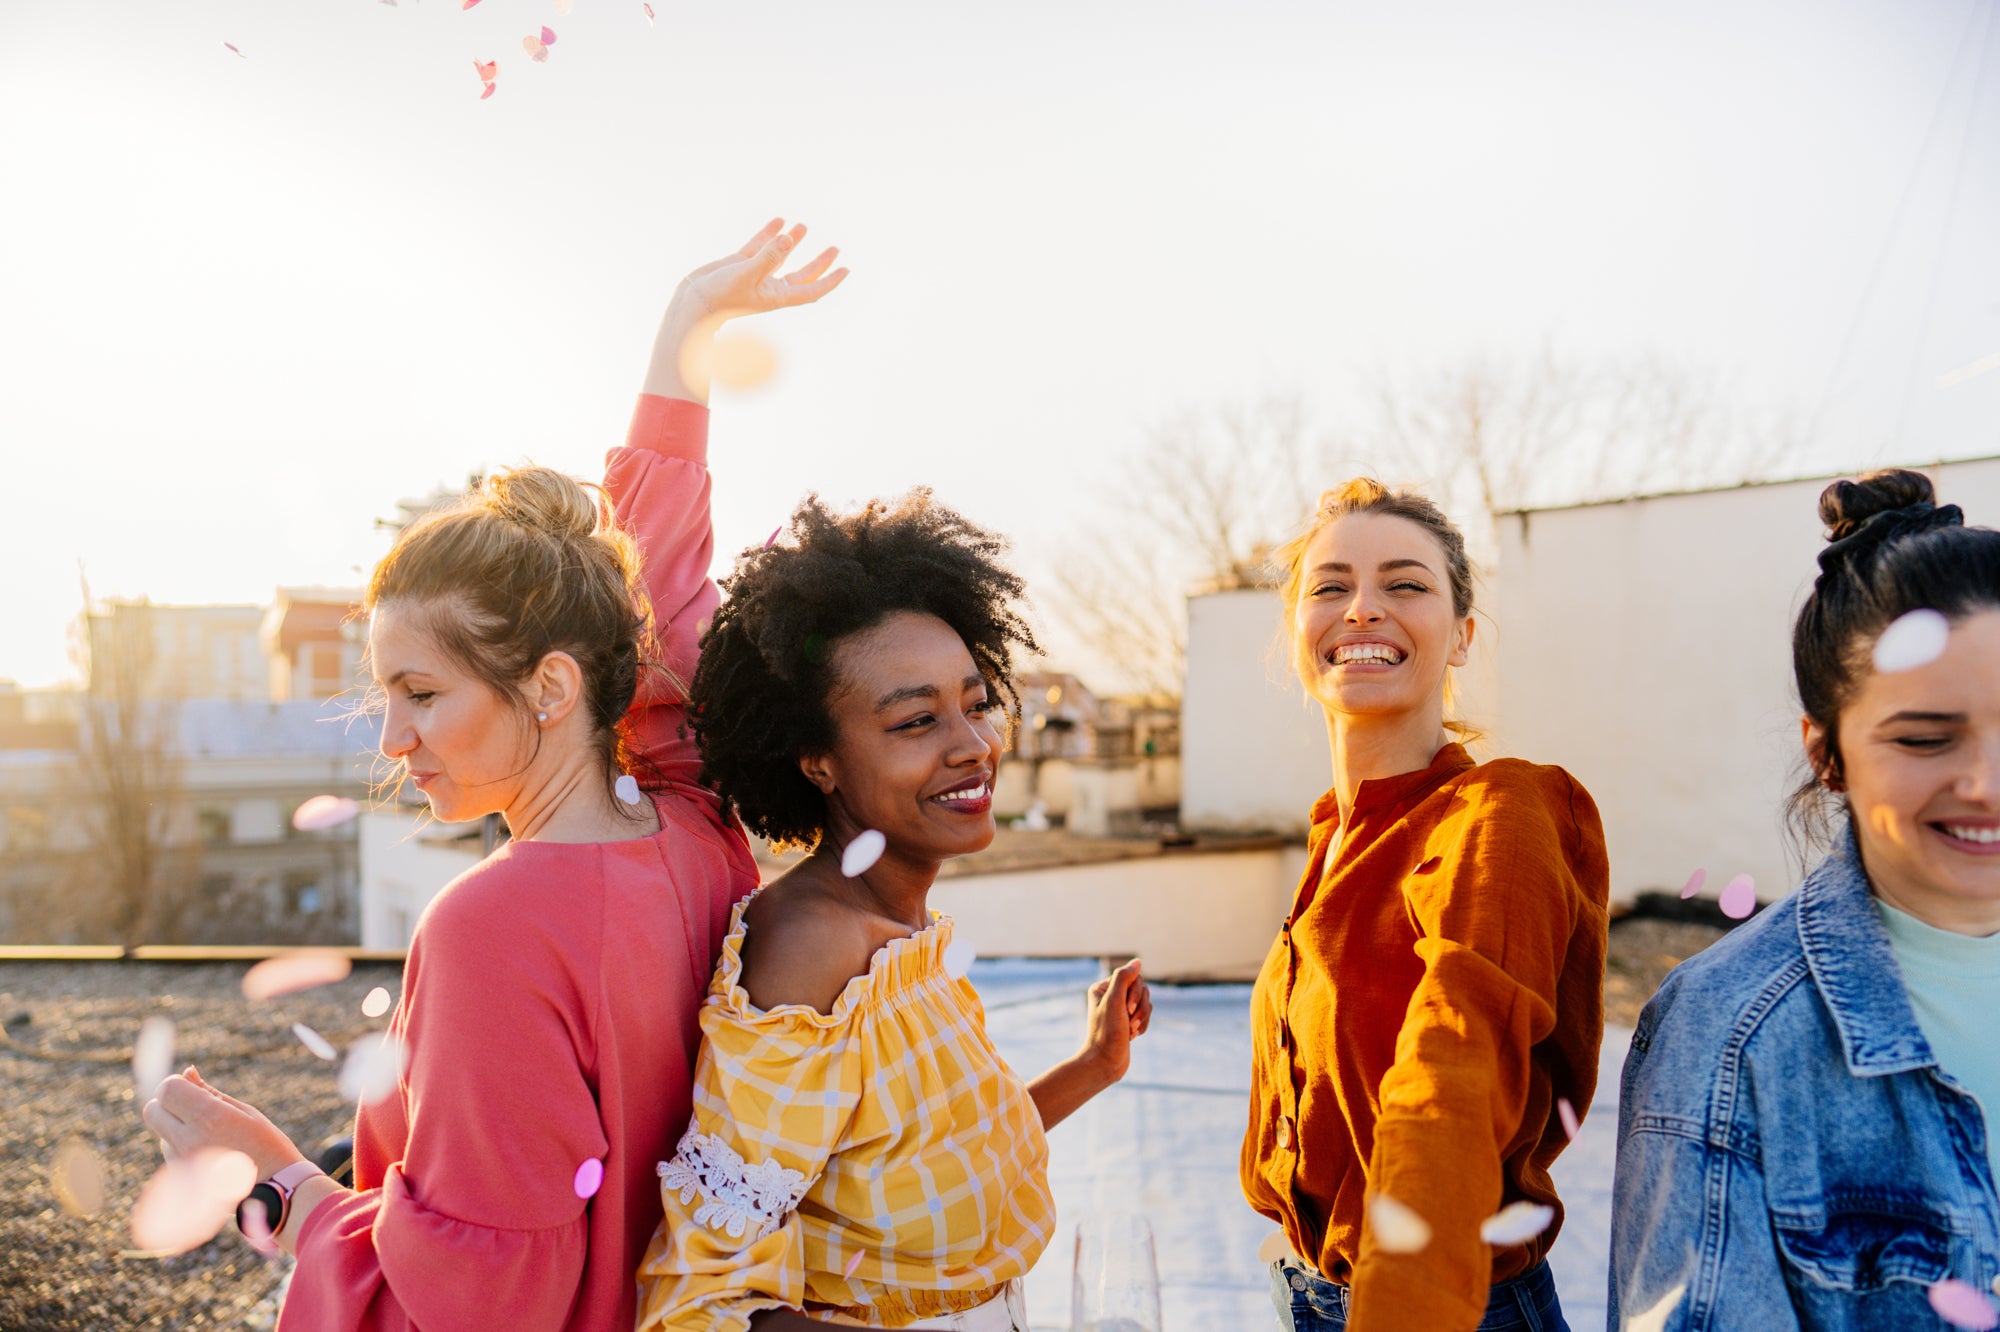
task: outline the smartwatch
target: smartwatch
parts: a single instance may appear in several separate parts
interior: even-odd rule
[[[300,1160],[259,1181],[235,1210],[239,1231],[244,1229],[245,1209],[255,1205],[264,1208],[268,1224],[268,1234],[274,1238],[281,1233],[288,1219],[293,1196],[299,1186],[307,1179],[325,1173],[312,1161]]]

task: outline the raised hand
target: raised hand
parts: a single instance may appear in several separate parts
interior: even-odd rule
[[[709,363],[715,332],[728,319],[815,302],[839,285],[849,270],[831,268],[838,249],[828,248],[803,266],[782,275],[779,270],[807,232],[803,225],[786,226],[782,218],[770,221],[736,251],[694,269],[680,282],[663,318],[642,391],[706,403],[709,389]]]
[[[1090,988],[1085,1055],[1095,1060],[1116,1080],[1123,1077],[1129,1066],[1131,1041],[1144,1034],[1150,1022],[1152,1003],[1149,989],[1141,975],[1141,961],[1135,958],[1118,968],[1111,976],[1097,982]]]

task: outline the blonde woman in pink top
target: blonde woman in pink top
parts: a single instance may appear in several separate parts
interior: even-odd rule
[[[418,922],[391,1031],[408,1052],[396,1090],[358,1112],[353,1190],[318,1174],[282,1129],[188,1071],[165,1082],[143,1114],[170,1154],[217,1146],[242,1151],[257,1165],[278,1243],[299,1259],[278,1326],[285,1332],[379,1329],[599,1329],[631,1327],[636,1317],[634,1270],[663,1212],[655,1169],[689,1119],[698,1009],[735,906],[757,883],[743,831],[698,781],[699,761],[682,725],[700,630],[715,607],[706,451],[706,349],[721,319],[814,301],[842,280],[829,251],[787,277],[777,271],[804,233],[774,220],[739,250],[688,275],[669,305],[625,446],[610,453],[604,485],[614,517],[577,481],[539,467],[497,473],[462,503],[411,525],[371,576],[369,658],[386,705],[381,748],[447,822],[501,813],[512,840],[444,888]]]

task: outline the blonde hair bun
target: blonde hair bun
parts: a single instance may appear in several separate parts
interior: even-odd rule
[[[575,479],[554,469],[532,465],[498,470],[486,477],[472,498],[473,504],[531,529],[578,538],[589,538],[605,526],[603,506],[596,494]]]

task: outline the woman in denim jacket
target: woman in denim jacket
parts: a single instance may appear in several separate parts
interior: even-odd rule
[[[1965,527],[1956,506],[1934,507],[1930,481],[1913,471],[1885,471],[1828,487],[1819,504],[1831,532],[1818,579],[1795,624],[1793,652],[1811,777],[1793,797],[1794,818],[1831,851],[1791,897],[1672,973],[1641,1016],[1623,1074],[1612,1241],[1611,1326],[1615,1329],[1891,1329],[1995,1326],[2000,1285],[2000,1213],[1994,1157],[2000,1110],[2000,787],[2000,531]]]

